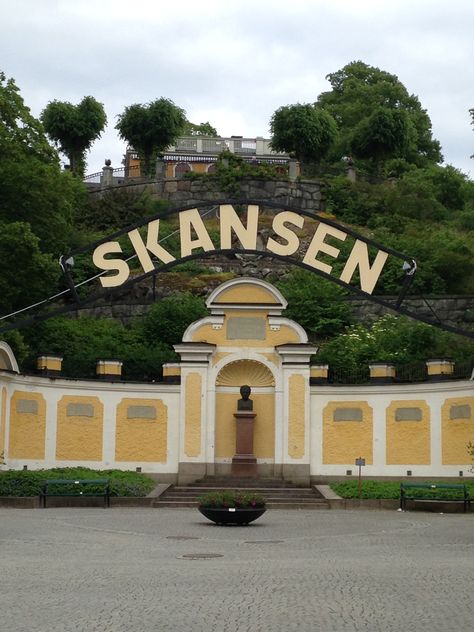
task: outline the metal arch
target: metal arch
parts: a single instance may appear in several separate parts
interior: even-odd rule
[[[261,256],[284,261],[310,271],[315,274],[371,301],[395,312],[446,331],[469,338],[474,340],[474,331],[469,331],[430,319],[406,308],[402,304],[413,280],[417,265],[414,259],[364,236],[351,229],[320,215],[303,210],[295,206],[265,200],[245,199],[224,199],[196,203],[192,205],[174,207],[143,219],[91,244],[66,255],[60,256],[60,264],[69,288],[74,299],[74,303],[61,306],[56,309],[11,323],[0,327],[0,334],[7,331],[28,327],[44,320],[70,312],[101,299],[123,291],[151,276],[167,271],[188,261],[207,258],[216,254],[244,254]],[[401,292],[394,303],[368,293],[322,271],[312,267],[292,256],[276,254],[270,251],[252,250],[240,248],[224,249],[216,248],[212,251],[193,254],[178,259],[166,264],[161,264],[153,270],[128,280],[119,286],[96,292],[82,299],[77,295],[76,286],[72,279],[68,262],[74,255],[86,253],[99,245],[119,237],[156,219],[162,219],[189,209],[224,205],[258,205],[267,209],[285,209],[342,230],[356,239],[391,254],[404,262],[405,275]]]

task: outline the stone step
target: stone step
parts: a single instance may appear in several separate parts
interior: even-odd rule
[[[276,509],[280,508],[285,509],[320,509],[328,509],[329,505],[325,499],[313,488],[263,487],[257,487],[253,488],[231,488],[236,491],[253,492],[260,494],[265,498],[268,508]],[[168,488],[164,494],[156,499],[153,506],[158,507],[197,507],[199,497],[205,493],[215,491],[221,491],[222,487],[197,487],[193,486],[173,487]]]
[[[227,488],[237,489],[242,488],[260,488],[264,487],[271,488],[283,487],[288,488],[297,488],[301,486],[293,484],[291,481],[275,478],[247,478],[225,477],[213,477],[209,476],[204,479],[195,482],[190,485],[192,487],[209,487],[226,489]]]

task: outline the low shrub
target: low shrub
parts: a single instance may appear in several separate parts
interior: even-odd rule
[[[387,482],[371,481],[362,481],[361,490],[361,499],[399,499],[400,495],[400,481]],[[351,499],[359,497],[358,483],[357,479],[343,482],[333,483],[330,486],[333,491],[343,498]],[[442,496],[447,499],[452,498],[459,498],[459,492],[447,489],[433,489],[433,496]],[[410,494],[422,496],[428,496],[431,490],[426,489],[421,489],[419,490],[410,490]],[[452,483],[465,483],[472,499],[474,497],[474,484],[456,480]],[[436,485],[436,482],[428,481],[426,482]]]
[[[45,479],[69,479],[74,480],[106,478],[110,479],[111,496],[145,497],[154,487],[155,483],[151,478],[136,472],[113,470],[94,470],[82,467],[74,468],[55,468],[46,470],[28,471],[9,470],[0,473],[0,496],[22,497],[39,495]]]

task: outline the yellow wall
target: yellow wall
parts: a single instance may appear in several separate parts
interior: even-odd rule
[[[235,393],[216,393],[216,419],[215,442],[215,458],[230,458],[234,456],[236,451],[236,421],[233,415],[237,409],[237,401],[240,397],[239,391],[235,388]],[[252,393],[251,398],[254,404],[253,410],[256,414],[254,425],[254,453],[257,458],[274,458],[275,431],[274,416],[274,393]]]
[[[5,387],[1,391],[0,406],[0,464],[2,463],[4,455],[5,443],[6,414],[7,392]]]
[[[288,453],[291,458],[297,459],[304,457],[305,439],[305,378],[301,375],[291,375],[289,379],[289,399],[288,422]]]
[[[103,405],[97,397],[74,396],[63,396],[58,403],[57,418],[57,430],[56,459],[61,460],[67,460],[78,461],[83,460],[102,461],[103,417]],[[67,415],[68,404],[89,404],[93,409],[93,416],[75,416]]]
[[[468,455],[467,446],[469,442],[474,443],[474,397],[466,397],[462,398],[452,398],[446,399],[441,411],[442,437],[442,465],[463,465],[470,462],[472,458]],[[471,407],[471,415],[470,419],[451,419],[450,411],[452,406],[464,406],[462,405]]]
[[[355,459],[361,457],[366,459],[366,464],[370,466],[373,462],[373,411],[366,401],[348,401],[340,402],[330,401],[323,411],[323,464],[334,464],[355,465]],[[335,409],[350,409],[362,409],[362,421],[334,421],[333,418]]]
[[[166,462],[167,456],[167,430],[168,412],[167,407],[160,399],[140,399],[124,398],[117,407],[116,446],[114,458],[118,461]],[[128,409],[131,406],[152,407],[156,409],[156,419],[128,418]]]
[[[8,456],[13,459],[32,459],[39,460],[44,459],[45,455],[46,411],[46,403],[42,394],[20,391],[15,391],[11,399],[10,410],[10,430]],[[25,400],[37,402],[37,414],[16,411],[19,400]]]
[[[430,408],[424,400],[401,400],[399,401],[392,401],[386,412],[386,465],[427,465],[431,463],[430,452]],[[422,417],[421,421],[396,421],[395,417],[397,408],[420,408]]]
[[[190,373],[186,376],[185,387],[185,434],[184,445],[186,457],[196,457],[200,455],[201,449],[201,375],[198,373]]]

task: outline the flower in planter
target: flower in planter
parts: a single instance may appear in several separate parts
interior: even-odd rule
[[[218,491],[209,492],[203,495],[198,499],[200,507],[219,508],[264,508],[266,503],[265,499],[262,495],[252,492],[246,492],[230,490],[224,490]]]

